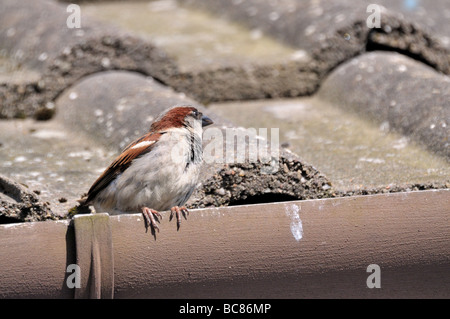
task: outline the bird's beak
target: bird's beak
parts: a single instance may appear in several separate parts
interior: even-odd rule
[[[202,127],[204,127],[210,125],[214,123],[210,118],[205,115],[203,115],[201,119],[202,119]]]

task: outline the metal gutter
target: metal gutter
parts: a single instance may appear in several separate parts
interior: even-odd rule
[[[368,298],[450,298],[450,190],[414,192],[301,201],[193,210],[178,232],[174,223],[168,223],[168,214],[164,212],[160,232],[155,237],[145,231],[144,222],[140,214],[109,216],[105,214],[79,216],[73,224],[66,221],[0,225],[0,298],[71,298],[75,297],[132,298]],[[66,271],[68,265],[78,261],[81,272],[81,288],[68,289],[66,282],[71,273]],[[372,263],[380,267],[381,288],[368,288],[367,281],[371,273],[366,270]],[[96,269],[101,269],[102,279],[97,281],[97,288],[92,283]],[[100,263],[92,262],[95,248],[102,259]],[[76,234],[88,227],[84,243]]]

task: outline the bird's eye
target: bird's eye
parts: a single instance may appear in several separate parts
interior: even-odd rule
[[[193,110],[192,113],[192,115],[196,118],[197,118],[199,114],[197,110]]]

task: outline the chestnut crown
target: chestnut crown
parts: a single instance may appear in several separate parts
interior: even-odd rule
[[[203,114],[194,107],[190,106],[178,106],[172,108],[161,114],[151,126],[149,131],[160,132],[166,130],[170,128],[180,128],[186,126],[189,119],[198,120],[202,122],[202,127],[204,127],[213,124],[213,122],[210,118]]]

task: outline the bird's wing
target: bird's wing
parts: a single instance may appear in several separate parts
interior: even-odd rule
[[[111,164],[94,183],[89,190],[85,204],[89,204],[97,195],[101,191],[105,188],[120,174],[127,168],[128,168],[133,160],[149,152],[153,147],[163,133],[161,132],[151,132],[129,144],[115,160]]]

